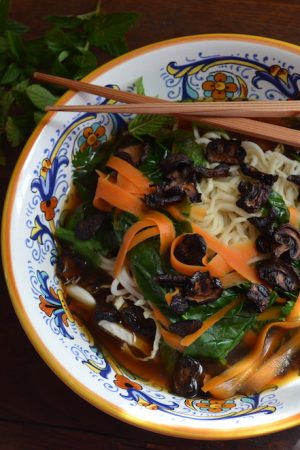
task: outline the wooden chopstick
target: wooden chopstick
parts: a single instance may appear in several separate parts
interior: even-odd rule
[[[106,104],[100,105],[50,105],[45,108],[46,111],[93,112],[98,113],[102,112],[119,113],[156,114],[185,114],[212,117],[218,116],[219,117],[290,117],[299,114],[300,110],[300,100],[291,102],[281,101],[262,101],[240,102],[206,102],[184,103],[168,102],[170,103],[146,103],[120,104],[110,105]]]
[[[208,124],[223,128],[231,131],[258,138],[290,145],[296,147],[300,147],[300,131],[273,124],[267,123],[252,119],[239,117],[233,120],[231,117],[202,117],[186,114],[180,115],[180,117],[188,121],[204,124]],[[36,72],[33,76],[38,80],[62,86],[75,91],[85,92],[113,100],[131,104],[134,103],[154,103],[167,104],[171,103],[170,101],[147,96],[140,95],[135,93],[130,93],[88,83]]]

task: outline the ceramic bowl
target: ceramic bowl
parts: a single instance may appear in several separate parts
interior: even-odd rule
[[[9,187],[3,219],[3,261],[12,300],[17,314],[29,338],[42,357],[58,376],[78,394],[101,410],[131,424],[156,432],[185,438],[206,439],[234,439],[270,433],[300,424],[299,398],[300,394],[300,377],[283,386],[270,386],[262,392],[249,396],[236,396],[225,401],[218,401],[211,398],[184,399],[165,391],[126,372],[108,356],[103,355],[101,348],[97,348],[87,330],[74,320],[64,300],[63,291],[55,274],[56,251],[53,234],[70,186],[73,153],[90,144],[84,134],[85,128],[91,127],[94,133],[101,126],[105,128],[104,140],[119,127],[125,117],[108,114],[63,113],[48,113],[31,136],[17,164]],[[135,80],[143,76],[146,94],[176,101],[194,99],[203,97],[222,100],[246,96],[252,99],[288,99],[297,96],[300,76],[300,48],[294,45],[265,38],[239,35],[199,35],[161,42],[133,51],[106,64],[86,77],[86,81],[102,85],[113,85],[115,89],[132,90]],[[88,94],[67,92],[60,101],[69,104],[105,102],[104,98],[96,98]]]

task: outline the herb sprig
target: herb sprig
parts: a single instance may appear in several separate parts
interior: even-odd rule
[[[57,16],[51,16],[47,18],[50,24],[49,29],[41,36],[37,38],[28,38],[29,29],[23,24],[9,19],[9,12],[10,0],[0,0],[0,164],[5,164],[5,154],[3,149],[7,141],[13,147],[18,147],[25,142],[35,126],[44,115],[44,107],[48,104],[55,102],[63,92],[62,88],[54,87],[45,87],[32,83],[32,75],[34,71],[42,71],[52,74],[75,79],[80,79],[101,64],[105,55],[117,56],[127,51],[126,34],[136,23],[138,19],[138,14],[132,12],[107,14],[101,10],[99,2],[94,11],[79,15]]]

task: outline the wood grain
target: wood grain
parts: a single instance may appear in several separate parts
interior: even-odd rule
[[[300,427],[263,437],[252,439],[214,442],[196,441],[189,441],[162,436],[139,429],[121,422],[97,410],[77,396],[54,375],[35,351],[22,330],[11,305],[3,275],[1,285],[0,319],[1,365],[0,377],[1,383],[0,408],[0,450],[7,450],[76,450],[88,448],[126,450],[146,449],[153,450],[211,450],[217,448],[223,450],[300,450]],[[102,6],[107,12],[135,11],[141,14],[140,22],[129,34],[129,48],[133,49],[156,41],[191,34],[220,32],[256,34],[289,41],[300,45],[300,2],[296,0],[267,0],[232,0],[228,2],[221,0],[208,1],[196,0],[139,0],[102,0]],[[65,1],[57,0],[13,0],[11,12],[14,18],[28,24],[33,29],[32,34],[37,36],[46,27],[45,16],[53,14],[81,13],[94,8],[95,0],[69,0]],[[0,185],[1,207],[4,198],[8,182],[18,154],[11,149],[6,169],[0,168]]]

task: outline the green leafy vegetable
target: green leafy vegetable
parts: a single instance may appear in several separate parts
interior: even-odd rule
[[[290,216],[289,211],[286,205],[284,200],[280,194],[274,191],[272,191],[268,199],[266,204],[263,209],[263,214],[264,216],[268,215],[269,212],[272,208],[276,214],[277,217],[275,222],[277,226],[278,225],[289,222],[289,218]]]
[[[137,137],[135,138],[142,139],[146,135],[153,137],[157,137],[162,133],[162,129],[166,127],[170,127],[174,123],[175,119],[171,117],[166,115],[144,114],[138,114],[134,119],[130,121],[128,129],[132,136]]]
[[[167,157],[169,153],[169,149],[162,144],[147,136],[148,137],[144,139],[149,143],[149,149],[146,160],[139,166],[139,170],[150,179],[153,183],[157,183],[163,181],[163,176],[160,167],[158,163]]]
[[[61,240],[72,250],[79,256],[88,262],[90,266],[96,269],[101,268],[102,260],[101,255],[102,247],[100,242],[96,239],[91,239],[83,241],[79,240],[75,237],[75,232],[62,227],[56,228],[55,234],[56,238]]]
[[[0,164],[5,163],[5,155],[3,149],[7,147],[7,140],[12,147],[18,147],[28,138],[36,124],[43,117],[42,112],[46,105],[54,103],[64,90],[60,87],[51,86],[47,88],[31,83],[33,71],[42,71],[61,76],[78,79],[98,67],[101,62],[94,53],[96,49],[100,49],[110,55],[115,56],[127,51],[125,35],[138,20],[138,14],[129,12],[113,14],[106,14],[100,10],[100,1],[94,11],[79,15],[57,16],[48,17],[50,28],[40,37],[31,39],[23,36],[29,30],[26,26],[18,22],[9,20],[8,15],[10,0],[0,0],[0,152]],[[23,90],[19,89],[23,82]]]
[[[119,215],[115,215],[113,224],[114,230],[119,246],[121,245],[123,238],[125,233],[131,225],[137,221],[137,217],[127,212],[123,212],[123,213]]]
[[[222,319],[209,329],[199,338],[185,350],[184,354],[194,357],[200,357],[218,359],[222,360],[227,357],[228,353],[240,342],[247,330],[251,328],[255,320],[255,315],[247,311],[243,310],[239,312],[234,308]]]

